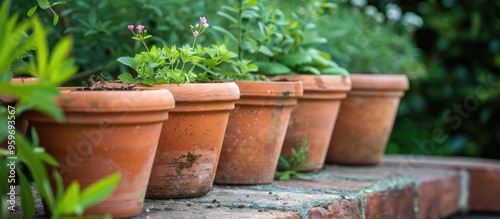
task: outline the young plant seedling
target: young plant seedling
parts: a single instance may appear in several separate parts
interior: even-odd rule
[[[315,163],[305,163],[309,155],[309,151],[308,142],[307,136],[304,136],[303,140],[300,146],[296,149],[292,147],[292,157],[282,154],[279,158],[278,165],[278,169],[275,175],[280,180],[288,180],[292,178],[303,180],[312,180],[312,174],[308,173],[303,173],[299,171],[299,169],[317,164]]]

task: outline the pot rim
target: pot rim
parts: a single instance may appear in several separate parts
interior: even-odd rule
[[[405,91],[409,89],[409,81],[407,76],[403,74],[374,74],[358,73],[354,73],[350,75],[352,83],[352,90],[375,90],[398,91]]]
[[[175,107],[175,102],[173,96],[170,91],[164,89],[148,88],[133,88],[133,90],[114,90],[96,91],[74,90],[78,87],[61,87],[60,89],[61,95],[55,100],[64,112],[121,112],[128,111],[132,112],[143,111],[155,111],[168,110]]]
[[[174,97],[176,102],[202,102],[225,101],[234,101],[240,99],[240,91],[236,83],[232,82],[222,82],[218,83],[201,83],[179,84],[169,84],[153,85],[152,88],[161,89],[167,89],[171,92]]]
[[[292,81],[237,81],[235,82],[238,86],[240,88],[241,96],[257,96],[280,97],[299,97],[303,95],[303,82],[296,80]]]
[[[303,82],[303,87],[304,91],[310,91],[329,92],[333,91],[337,92],[340,91],[342,92],[351,90],[351,80],[349,77],[345,77],[338,75],[321,75],[301,74],[296,75],[281,75],[272,77],[276,79],[283,78],[290,80],[299,80]]]

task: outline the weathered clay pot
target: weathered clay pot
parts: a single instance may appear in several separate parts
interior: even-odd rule
[[[230,113],[229,119],[215,180],[216,183],[225,184],[264,184],[273,182],[275,172],[292,109],[296,105],[298,97],[303,94],[302,81],[259,82],[243,81],[235,83],[240,87],[241,98],[236,103],[235,110]]]
[[[114,192],[103,202],[86,210],[84,215],[103,215],[109,213],[115,218],[127,218],[139,214],[142,208],[149,178],[157,147],[163,121],[168,119],[168,110],[174,107],[174,98],[168,90],[139,89],[127,91],[73,91],[69,88],[61,90],[62,95],[55,100],[64,112],[65,116],[64,122],[60,123],[37,112],[26,112],[26,118],[36,129],[40,139],[40,145],[60,163],[57,169],[62,176],[65,186],[76,180],[84,188],[102,178],[121,171],[122,176]]]
[[[346,92],[351,89],[351,82],[349,78],[344,78],[340,76],[326,75],[289,75],[279,77],[291,80],[299,80],[303,82],[304,92],[303,96],[299,98],[297,105],[292,112],[284,142],[282,153],[292,157],[291,149],[299,147],[306,136],[308,140],[309,155],[305,163],[315,163],[312,165],[298,169],[302,171],[307,171],[318,170],[323,168],[326,155],[339,108],[342,100],[346,97]]]
[[[171,91],[176,101],[176,108],[171,111],[169,120],[163,123],[163,127],[146,197],[151,198],[186,198],[203,196],[211,190],[214,180],[229,115],[234,108],[234,103],[240,96],[238,87],[234,82],[229,83],[208,83],[155,85],[155,87],[165,88]]]
[[[409,87],[409,83],[406,75],[384,75],[362,74],[351,74],[352,86],[352,90],[348,92],[347,97],[342,103],[328,153],[326,162],[349,165],[376,165],[380,163],[392,130],[400,100],[404,93]]]

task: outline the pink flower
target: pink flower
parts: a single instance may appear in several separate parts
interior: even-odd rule
[[[134,29],[134,25],[129,25],[127,26],[130,31],[132,31]]]
[[[198,31],[194,31],[193,34],[193,36],[197,37],[199,34],[199,32]]]
[[[145,27],[143,25],[139,25],[136,27],[139,33],[142,32],[142,31]]]
[[[200,23],[205,24],[207,23],[207,21],[205,17],[200,17]]]

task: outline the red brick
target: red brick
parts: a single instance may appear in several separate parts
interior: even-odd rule
[[[429,179],[421,179],[419,186],[419,214],[421,219],[436,219],[446,217],[456,213],[460,210],[459,202],[460,196],[461,176],[456,172],[452,172],[448,171],[448,173],[444,172],[440,177]]]
[[[413,185],[408,185],[401,189],[395,188],[389,190],[384,192],[373,192],[366,196],[366,219],[385,219],[414,218],[415,213],[414,210],[414,205],[415,189]]]
[[[500,212],[500,165],[496,166],[489,166],[487,165],[483,168],[468,168],[470,179],[469,198],[468,202],[470,210],[485,212]]]
[[[383,163],[395,165],[403,165],[403,164],[409,168],[422,168],[420,167],[439,169],[451,169],[460,170],[465,169],[468,173],[470,178],[470,182],[468,194],[468,206],[470,211],[489,212],[500,212],[500,206],[499,202],[500,198],[500,161],[487,159],[476,158],[454,157],[421,156],[420,156],[386,156]]]
[[[343,200],[339,201],[335,201],[330,205],[326,208],[315,207],[315,208],[310,209],[309,219],[321,219],[323,218],[334,219],[340,218],[345,219],[362,219],[362,213],[359,209],[358,204],[356,201]]]
[[[341,166],[328,166],[325,171],[329,172],[333,175],[346,178],[353,179],[357,178],[367,180],[373,180],[385,179],[390,177],[403,176],[414,177],[419,185],[418,190],[420,218],[440,218],[448,216],[458,212],[460,208],[459,202],[460,196],[461,177],[458,170],[448,169],[438,169],[418,167],[412,167],[400,162],[394,163],[385,163],[382,165],[369,167]],[[375,196],[369,198],[375,198]]]

